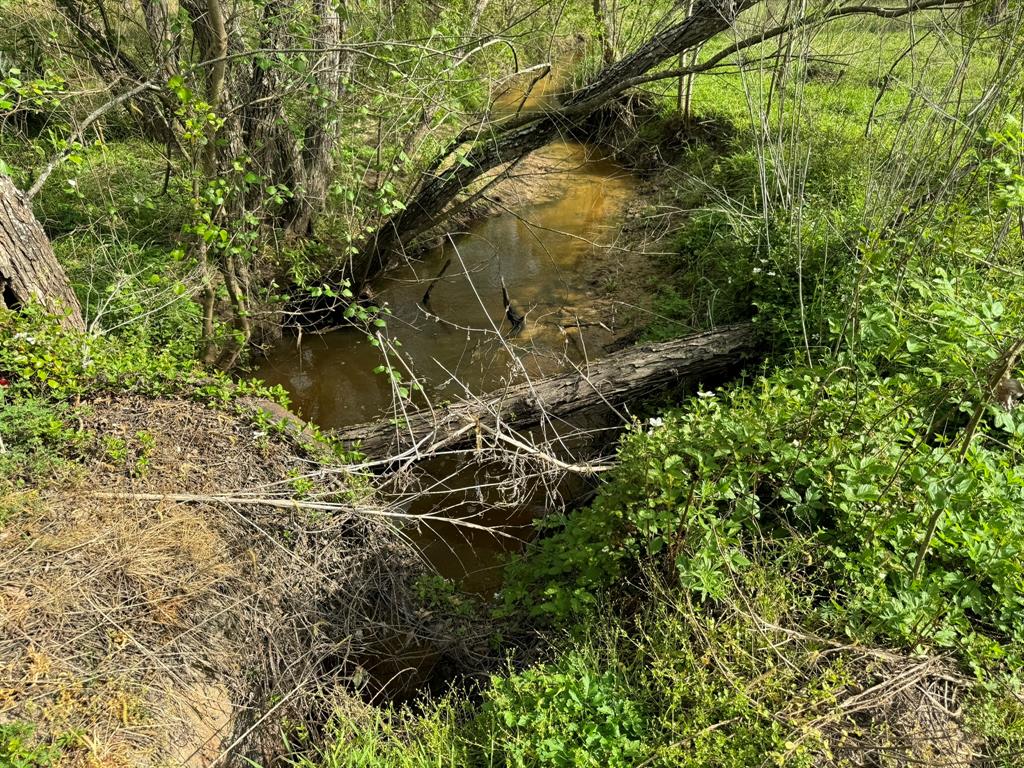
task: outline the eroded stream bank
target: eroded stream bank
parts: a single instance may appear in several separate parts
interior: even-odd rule
[[[400,419],[403,403],[393,378],[377,371],[385,365],[422,384],[423,391],[412,399],[443,408],[445,403],[578,368],[607,353],[605,348],[633,330],[637,315],[628,302],[608,301],[603,286],[617,261],[635,257],[622,243],[621,232],[625,209],[635,193],[637,178],[593,146],[558,141],[530,157],[491,196],[498,212],[452,235],[418,261],[409,261],[389,272],[374,285],[376,301],[392,313],[376,347],[361,330],[353,328],[278,342],[254,375],[289,390],[295,411],[323,428],[339,428],[388,416]],[[415,537],[433,566],[471,591],[489,592],[498,586],[501,555],[520,547],[533,519],[544,511],[554,493],[572,497],[582,492],[578,484],[546,486],[542,478],[511,477],[507,465],[472,464],[457,456],[424,463],[418,483],[395,495],[392,501],[413,514],[431,513],[471,520],[512,534],[512,538],[449,526],[422,527]],[[526,317],[521,330],[509,321],[503,286],[515,313]],[[432,284],[428,304],[423,295]]]

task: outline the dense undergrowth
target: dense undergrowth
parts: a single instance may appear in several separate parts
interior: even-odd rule
[[[287,403],[286,392],[247,380],[235,381],[223,373],[210,373],[196,364],[193,351],[170,343],[158,345],[134,323],[132,334],[83,334],[60,327],[36,308],[17,313],[0,309],[0,432],[5,448],[0,454],[0,490],[46,478],[58,465],[74,459],[89,438],[76,428],[75,410],[88,406],[90,399],[113,395],[178,396],[229,408],[232,402],[251,396]],[[154,325],[163,321],[154,317]]]

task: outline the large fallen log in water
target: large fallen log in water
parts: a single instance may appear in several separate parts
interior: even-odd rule
[[[636,346],[595,361],[575,372],[518,384],[443,408],[411,410],[400,424],[390,419],[353,426],[335,431],[333,435],[350,444],[358,444],[368,457],[378,459],[407,455],[428,454],[442,446],[447,449],[481,440],[506,428],[521,430],[536,426],[545,420],[564,421],[633,401],[683,383],[715,382],[757,356],[756,332],[751,324],[738,324],[668,342]]]

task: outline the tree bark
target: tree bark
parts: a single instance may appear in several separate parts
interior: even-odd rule
[[[410,412],[402,425],[397,426],[389,419],[336,430],[334,436],[349,444],[358,444],[365,455],[376,459],[396,456],[414,447],[417,453],[429,455],[429,446],[442,443],[445,450],[484,439],[486,434],[505,428],[520,430],[534,426],[551,417],[562,419],[577,417],[654,394],[689,380],[714,380],[735,371],[758,355],[754,326],[748,324],[738,324],[664,343],[638,346],[591,363],[586,370],[517,385],[439,410],[423,409]]]
[[[598,26],[598,32],[599,42],[602,48],[602,53],[603,61],[606,66],[613,64],[615,59],[615,54],[613,42],[613,29],[604,6],[605,0],[593,0],[593,12],[595,20]]]
[[[295,191],[301,176],[302,158],[290,123],[285,113],[282,96],[288,88],[284,69],[278,65],[264,67],[258,64],[252,65],[248,92],[244,97],[241,118],[245,146],[254,170],[270,183]],[[292,20],[288,5],[283,2],[266,2],[263,7],[258,29],[258,47],[268,51],[283,50],[300,45],[292,37],[290,30]],[[264,192],[263,185],[256,185],[250,190],[247,204],[251,210],[259,209]],[[282,222],[287,222],[295,217],[295,200],[288,200],[280,213]]]
[[[296,211],[288,227],[289,234],[300,236],[311,236],[314,217],[323,207],[333,174],[333,156],[340,136],[339,105],[344,96],[352,58],[340,49],[344,38],[348,12],[344,0],[337,3],[326,0],[314,0],[313,7],[317,17],[317,29],[311,40],[317,52],[315,66],[319,98],[308,119],[300,168],[300,182],[295,192]]]
[[[17,311],[31,301],[37,301],[58,318],[64,326],[80,330],[86,330],[78,300],[63,269],[57,261],[47,237],[23,195],[7,177],[0,175],[0,306]]]
[[[181,43],[180,33],[174,34],[171,29],[167,0],[141,0],[142,9],[147,33],[155,60],[159,64],[164,79],[168,80],[178,72],[178,60],[180,55]]]

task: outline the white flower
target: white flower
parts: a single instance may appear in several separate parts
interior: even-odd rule
[[[713,398],[715,397],[715,393],[711,391],[698,391],[697,396],[702,399]]]
[[[655,427],[659,427],[663,426],[664,422],[662,418],[658,417],[650,417],[649,422],[650,426]]]

